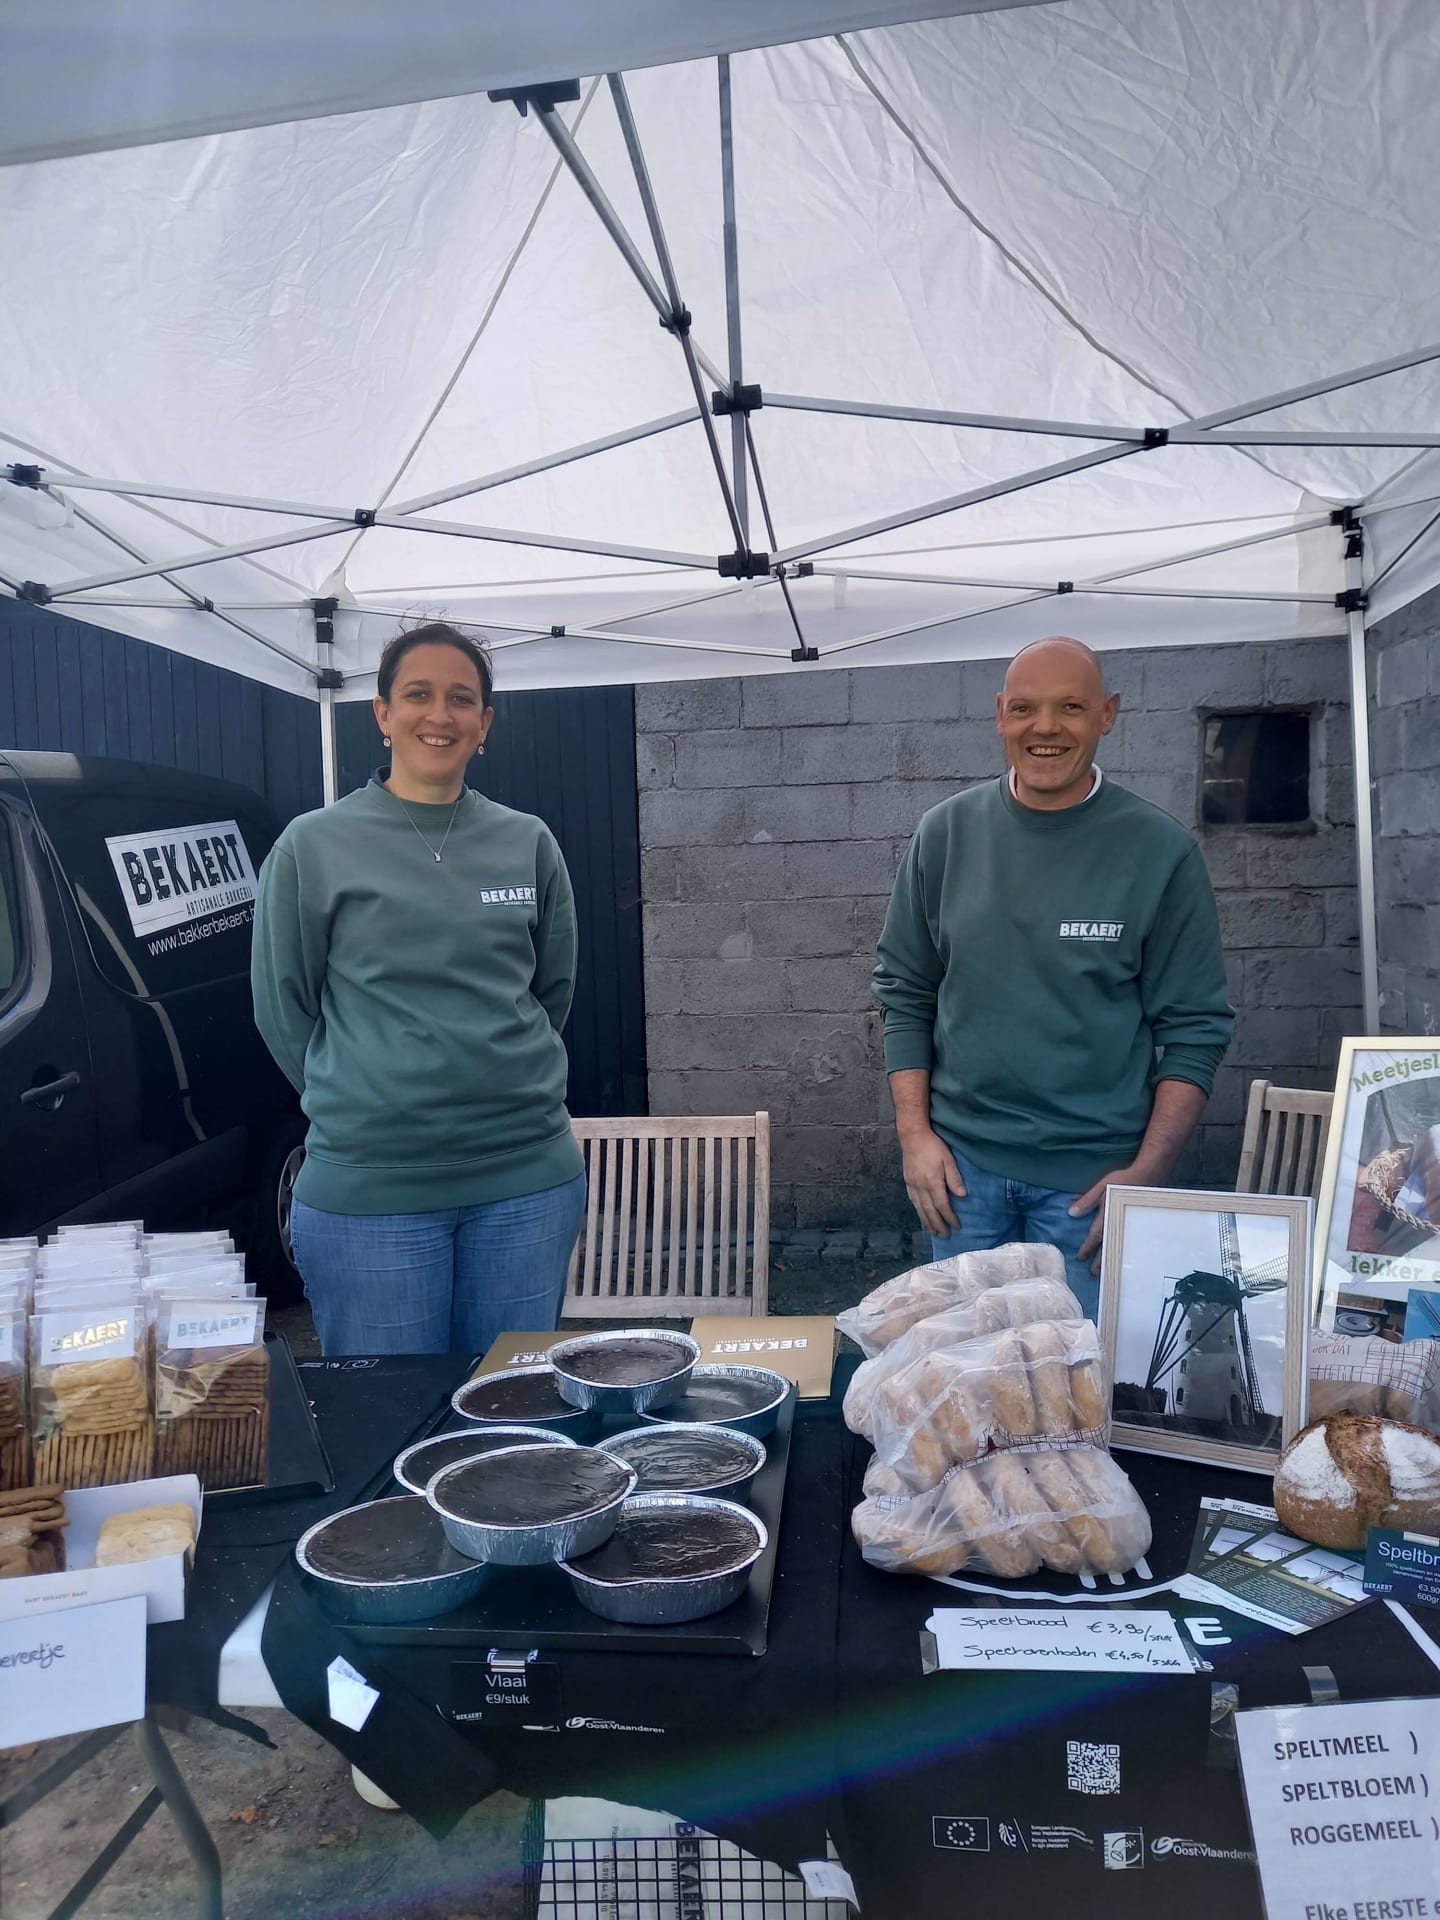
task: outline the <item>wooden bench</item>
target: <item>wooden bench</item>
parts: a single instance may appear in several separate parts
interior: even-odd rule
[[[768,1284],[770,1147],[768,1112],[736,1117],[574,1119],[571,1125],[584,1155],[589,1186],[586,1216],[571,1268],[564,1311],[567,1317],[642,1319],[694,1315],[762,1315],[767,1312]]]

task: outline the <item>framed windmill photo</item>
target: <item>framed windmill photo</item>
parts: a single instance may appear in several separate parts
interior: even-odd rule
[[[1271,1474],[1281,1451],[1305,1423],[1313,1204],[1309,1198],[1114,1186],[1107,1193],[1100,1305],[1100,1334],[1112,1380],[1112,1445]]]
[[[1440,1337],[1440,1043],[1432,1038],[1383,1037],[1343,1040],[1317,1213],[1315,1319],[1327,1335],[1388,1342],[1397,1347]]]

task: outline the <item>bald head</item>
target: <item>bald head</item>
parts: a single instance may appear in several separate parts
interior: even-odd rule
[[[1084,803],[1092,790],[1094,754],[1100,738],[1112,730],[1119,700],[1106,692],[1101,660],[1089,646],[1069,636],[1050,636],[1026,646],[1011,661],[997,705],[997,725],[1014,778],[1014,796],[1021,805],[1048,812]]]
[[[1104,672],[1101,657],[1085,643],[1073,637],[1059,635],[1046,637],[1030,643],[1015,655],[1007,672],[1005,684],[1007,691],[1018,669],[1028,678],[1033,670],[1043,672],[1048,676],[1067,667],[1078,671],[1087,666],[1093,676],[1093,685],[1100,699],[1105,699]]]

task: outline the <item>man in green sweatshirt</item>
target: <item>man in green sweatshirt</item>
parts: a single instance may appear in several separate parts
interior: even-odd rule
[[[953,796],[923,816],[897,876],[874,971],[907,1191],[940,1256],[1020,1239],[1052,1242],[1064,1250],[1070,1286],[1093,1314],[1105,1190],[1110,1184],[1163,1185],[1204,1106],[1232,1027],[1214,898],[1198,848],[1187,830],[1162,810],[1102,778],[1093,755],[1117,716],[1097,655],[1079,641],[1057,637],[1031,644],[1012,661],[996,709],[1009,769],[1003,778]]]

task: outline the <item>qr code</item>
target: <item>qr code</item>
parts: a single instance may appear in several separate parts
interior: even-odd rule
[[[1121,1789],[1120,1748],[1118,1744],[1066,1741],[1067,1786],[1071,1791],[1093,1795],[1117,1794]]]

